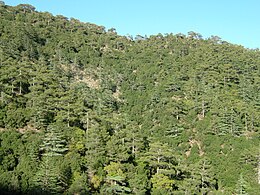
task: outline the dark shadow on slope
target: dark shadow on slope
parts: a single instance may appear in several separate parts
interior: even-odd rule
[[[0,195],[47,195],[56,194],[58,193],[53,193],[49,191],[44,191],[40,189],[32,189],[28,191],[20,191],[9,189],[5,189],[7,188],[0,187]]]

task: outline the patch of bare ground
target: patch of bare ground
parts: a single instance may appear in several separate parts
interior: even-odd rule
[[[98,80],[96,80],[89,76],[85,75],[80,79],[77,79],[76,82],[82,82],[87,84],[89,88],[94,89],[100,89],[100,81]]]
[[[40,131],[41,130],[37,129],[31,125],[28,125],[22,128],[18,128],[17,131],[21,133],[24,133],[29,131],[40,132]]]
[[[196,140],[194,139],[190,139],[189,142],[190,147],[189,150],[188,149],[185,153],[187,157],[189,157],[191,153],[191,151],[195,144],[196,146],[197,144],[199,151],[199,156],[203,156],[205,152],[204,152],[202,148],[202,144],[201,141]]]
[[[32,125],[28,125],[22,128],[14,129],[20,133],[22,133],[22,134],[29,131],[38,132],[40,132],[40,130],[35,128],[36,127],[30,126]],[[0,128],[0,132],[7,131],[10,129],[4,128]]]
[[[112,95],[118,102],[122,102],[125,100],[123,100],[119,97],[123,94],[120,92],[120,88],[119,87],[116,91],[116,93],[115,91]]]

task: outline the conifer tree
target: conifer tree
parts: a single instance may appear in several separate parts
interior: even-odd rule
[[[66,141],[61,133],[62,132],[61,127],[57,124],[50,124],[47,128],[43,138],[43,143],[40,148],[40,151],[42,151],[42,158],[41,163],[37,172],[34,179],[35,187],[39,189],[39,193],[47,193],[54,194],[61,193],[67,187],[67,183],[66,178],[60,166],[63,158],[62,157],[68,149],[67,149],[66,145]]]
[[[244,178],[242,173],[241,173],[237,182],[236,189],[236,195],[247,195],[248,193],[247,194],[248,185]]]
[[[107,187],[104,189],[106,193],[111,194],[117,194],[131,192],[130,187],[129,189],[126,185],[126,175],[123,171],[122,168],[122,164],[113,162],[112,162],[103,169],[107,172],[106,180],[107,184]]]
[[[148,164],[151,168],[151,173],[154,174],[162,174],[169,175],[171,176],[175,174],[175,169],[174,169],[176,164],[174,155],[173,151],[168,145],[168,144],[163,143],[156,141],[158,142],[154,142],[150,143],[150,146],[149,151],[146,152],[143,157],[140,158],[140,161],[145,162],[149,163]]]

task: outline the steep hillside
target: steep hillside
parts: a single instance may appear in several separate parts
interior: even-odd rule
[[[107,30],[103,27],[62,16],[55,16],[46,12],[37,12],[33,6],[24,4],[13,7],[1,3],[0,8],[0,187],[1,192],[9,194],[158,194],[257,194],[260,190],[260,138],[260,52],[226,42],[215,36],[204,39],[199,33],[155,35],[148,37],[137,36],[133,38],[118,35],[114,29]]]

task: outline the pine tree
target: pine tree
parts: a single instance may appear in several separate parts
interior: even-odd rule
[[[131,189],[133,194],[142,195],[146,194],[147,193],[149,188],[150,188],[150,182],[148,177],[149,173],[149,170],[147,169],[147,165],[145,165],[145,163],[140,162],[142,163],[138,163],[133,169],[129,170],[127,170],[127,175],[129,179],[128,180],[130,189]]]
[[[41,163],[37,172],[34,179],[35,187],[39,189],[38,193],[46,193],[55,194],[63,192],[67,185],[66,177],[61,168],[62,157],[67,150],[66,144],[66,140],[64,138],[61,133],[61,127],[57,124],[52,124],[48,126],[43,139],[43,143],[41,146],[40,151],[42,151],[42,158]]]
[[[153,174],[158,173],[156,174],[162,173],[166,174],[170,174],[170,175],[175,173],[174,168],[176,164],[173,151],[172,150],[168,145],[160,142],[153,142],[149,144],[151,145],[150,146],[149,150],[143,157],[142,156],[140,160],[144,162],[147,162],[151,168]]]
[[[151,180],[152,186],[152,192],[151,194],[157,195],[161,194],[161,195],[165,194],[169,194],[173,193],[173,188],[174,180],[171,179],[167,176],[163,174],[157,173],[156,174],[152,176]]]
[[[104,128],[102,127],[92,126],[85,134],[85,141],[84,139],[85,145],[85,156],[89,170],[90,171],[96,170],[100,167],[102,167],[106,160],[106,143],[108,138],[108,134]]]
[[[105,167],[104,168],[104,169],[107,173],[106,177],[107,187],[104,189],[106,193],[110,194],[127,193],[131,192],[130,188],[126,186],[126,175],[123,171],[122,168],[123,168],[122,164],[113,162],[110,163],[110,164]]]
[[[200,174],[200,184],[199,186],[202,194],[207,194],[209,191],[215,187],[214,176],[215,178],[213,171],[212,172],[212,167],[210,163],[211,162],[207,160],[209,159],[202,159],[199,163],[199,167],[200,171],[199,176]]]
[[[48,126],[43,139],[43,145],[42,143],[40,150],[44,153],[41,155],[46,156],[51,156],[49,157],[58,156],[62,156],[68,149],[66,146],[66,140],[64,139],[64,135],[62,135],[62,129],[58,129],[63,127],[61,126],[63,125],[56,124],[52,124]]]
[[[236,189],[236,195],[247,195],[248,193],[247,194],[248,185],[244,178],[242,173],[241,173],[237,182]]]

